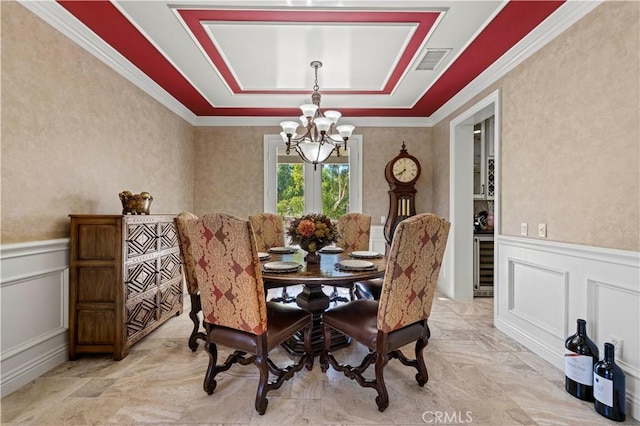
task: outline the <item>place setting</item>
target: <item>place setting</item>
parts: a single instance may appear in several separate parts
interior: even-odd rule
[[[349,254],[349,256],[358,259],[364,259],[379,258],[383,257],[383,254],[379,253],[380,252],[368,251],[354,251]]]
[[[260,261],[266,260],[270,259],[270,254],[267,252],[258,252],[258,257]]]
[[[336,269],[344,271],[367,271],[376,269],[376,265],[370,261],[355,259],[349,259],[345,260],[342,260],[336,264]]]
[[[269,248],[269,253],[278,254],[292,254],[297,252],[299,250],[295,247],[289,246],[285,247],[273,247]]]
[[[321,253],[332,254],[336,254],[341,253],[345,250],[343,248],[335,246],[325,246],[327,247],[323,247],[320,251]]]
[[[263,272],[272,273],[287,273],[296,272],[302,269],[302,265],[296,262],[290,261],[274,261],[272,262],[265,263],[262,267]]]

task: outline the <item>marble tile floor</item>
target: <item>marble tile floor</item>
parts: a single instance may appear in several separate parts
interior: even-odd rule
[[[455,301],[437,295],[429,322],[432,334],[425,356],[430,378],[424,388],[418,387],[414,379],[415,371],[392,359],[384,371],[390,399],[390,407],[382,413],[377,410],[374,390],[362,387],[330,368],[326,374],[321,372],[317,358],[312,371],[303,370],[279,389],[270,393],[267,411],[262,417],[253,409],[258,370],[253,366],[234,365],[229,371],[219,374],[217,390],[210,396],[203,391],[202,382],[208,359],[202,344],[194,354],[186,345],[191,330],[187,296],[183,314],[170,320],[131,348],[129,356],[118,362],[105,355],[86,355],[76,361],[68,361],[1,400],[0,424],[66,425],[124,424],[185,425],[354,425],[377,424],[387,425],[436,424],[509,425],[575,425],[617,424],[597,414],[591,404],[574,398],[564,391],[564,373],[551,365],[493,327],[493,298],[479,298],[469,301]],[[334,352],[338,360],[350,360],[355,363],[367,350],[358,344]],[[284,350],[278,348],[273,354],[276,362],[287,364],[289,357]],[[220,347],[220,358],[224,359],[230,351]],[[626,424],[638,424],[632,418]]]

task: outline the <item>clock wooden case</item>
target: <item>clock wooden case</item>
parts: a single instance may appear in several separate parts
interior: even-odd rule
[[[415,203],[415,195],[416,193],[415,184],[419,177],[421,172],[421,167],[419,161],[413,156],[408,153],[404,141],[399,154],[388,163],[385,168],[385,177],[390,187],[388,192],[389,196],[389,211],[384,228],[384,235],[388,244],[391,244],[393,234],[398,223],[406,218],[416,214]]]

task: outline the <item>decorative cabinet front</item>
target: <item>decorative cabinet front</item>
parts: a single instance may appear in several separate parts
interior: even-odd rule
[[[114,359],[119,360],[127,355],[131,346],[171,317],[180,314],[183,308],[183,297],[182,268],[176,232],[172,215],[71,215],[71,244],[69,304],[69,359],[77,359],[79,353],[113,353]]]

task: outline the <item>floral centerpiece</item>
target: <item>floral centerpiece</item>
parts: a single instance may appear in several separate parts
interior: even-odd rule
[[[288,236],[291,236],[291,244],[299,244],[301,248],[310,254],[304,259],[308,262],[316,262],[320,260],[317,251],[324,247],[329,245],[338,239],[338,233],[336,227],[326,215],[318,214],[313,213],[303,216],[292,221],[288,230]]]

